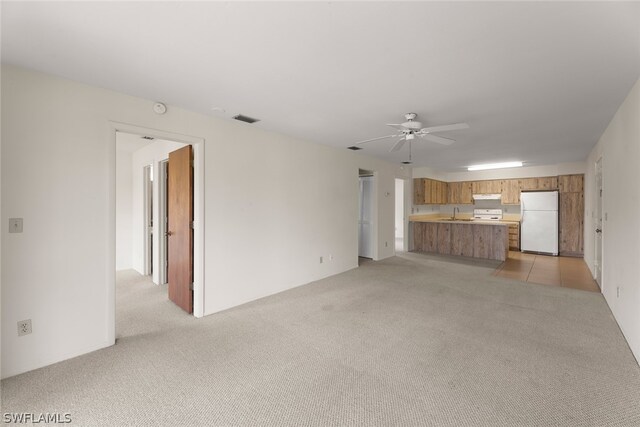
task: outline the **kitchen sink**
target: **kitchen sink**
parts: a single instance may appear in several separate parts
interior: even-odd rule
[[[471,218],[455,218],[451,217],[444,220],[451,221],[456,221],[469,222],[474,220]]]

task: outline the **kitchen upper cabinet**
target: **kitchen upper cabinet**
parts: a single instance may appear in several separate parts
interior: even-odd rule
[[[448,184],[445,182],[424,178],[416,178],[414,181],[414,205],[435,204],[446,204],[448,196]]]
[[[519,180],[520,184],[520,190],[523,191],[527,191],[538,190],[538,178],[522,178]]]
[[[574,192],[583,192],[583,188],[584,174],[576,174],[574,175],[562,175],[558,177],[559,190],[561,193]]]
[[[472,191],[472,182],[450,182],[448,185],[449,191],[448,204],[473,204]]]
[[[425,178],[415,178],[413,181],[413,194],[414,198],[413,203],[415,205],[421,205],[425,204]]]
[[[501,186],[502,190],[501,203],[504,204],[513,204],[517,205],[520,204],[520,181],[517,179],[510,179],[508,180],[502,180]]]
[[[448,196],[448,183],[442,181],[427,179],[429,184],[429,188],[425,187],[425,198],[426,204],[446,204]]]
[[[558,189],[558,177],[535,177],[531,178],[520,178],[520,189],[523,191],[550,190],[554,190]]]
[[[486,180],[484,181],[474,181],[472,184],[472,190],[473,194],[498,194],[502,193],[502,180]]]
[[[558,177],[540,177],[542,178],[537,178],[538,182],[537,183],[538,190],[557,190],[558,188]]]

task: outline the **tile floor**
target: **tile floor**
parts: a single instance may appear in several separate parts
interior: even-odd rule
[[[494,273],[497,276],[528,282],[547,285],[566,287],[595,292],[601,292],[586,264],[582,258],[566,257],[557,257],[510,251],[508,259],[498,267]]]

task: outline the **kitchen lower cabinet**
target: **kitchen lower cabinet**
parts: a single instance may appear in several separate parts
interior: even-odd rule
[[[519,223],[511,223],[513,224],[509,224],[509,249],[512,250],[519,250],[520,248],[520,228]]]
[[[412,221],[414,245],[412,250],[420,252],[429,252],[447,255],[454,255],[505,261],[509,251],[508,226],[504,224],[492,224],[464,223],[448,221]]]

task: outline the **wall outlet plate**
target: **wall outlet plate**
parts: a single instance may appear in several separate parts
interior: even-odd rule
[[[21,321],[17,322],[18,332],[18,336],[22,336],[27,335],[32,333],[32,326],[31,319]]]
[[[9,233],[22,233],[23,231],[23,218],[9,218]]]

